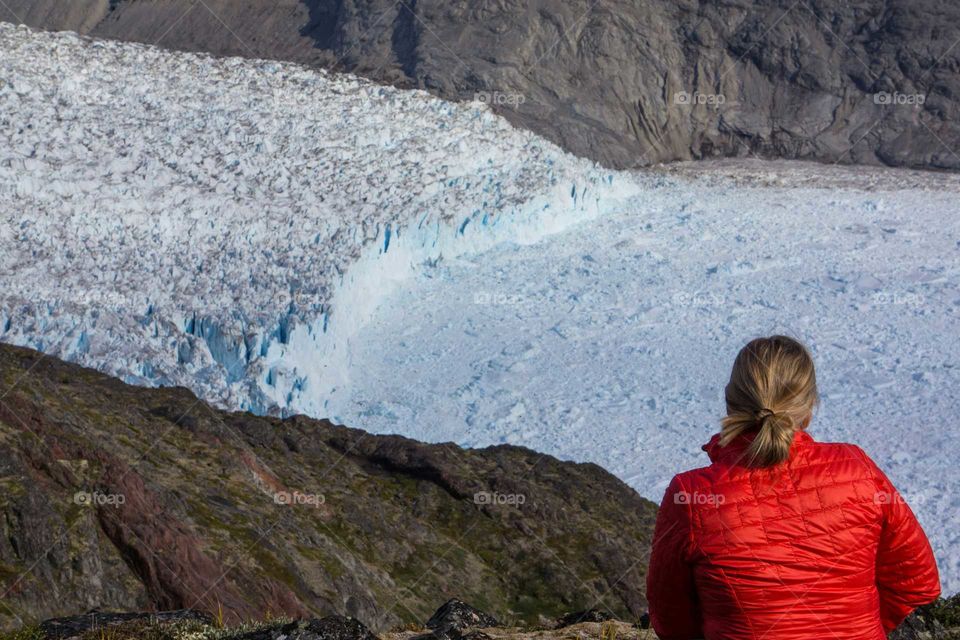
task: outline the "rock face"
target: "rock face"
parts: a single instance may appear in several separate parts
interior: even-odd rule
[[[43,28],[76,30],[82,33],[218,54],[283,59],[356,73],[383,82],[426,89],[448,99],[485,99],[517,125],[531,129],[575,153],[620,168],[679,159],[750,155],[933,168],[960,169],[960,46],[960,4],[941,0],[810,0],[737,0],[719,3],[702,0],[627,2],[615,0],[504,0],[495,3],[451,2],[447,0],[252,0],[247,2],[174,0],[76,0],[64,11],[61,0],[6,0],[10,10],[4,18]]]
[[[407,621],[427,619],[438,603],[456,594],[505,620],[525,622],[602,602],[625,617],[644,611],[643,581],[656,506],[595,465],[570,464],[514,446],[465,451],[451,444],[427,445],[396,436],[377,436],[301,416],[283,420],[214,410],[182,388],[142,389],[29,350],[0,344],[0,628],[94,609],[136,611],[193,608],[232,622],[269,617],[353,616],[376,631]],[[493,495],[524,495],[524,501],[487,500]]]

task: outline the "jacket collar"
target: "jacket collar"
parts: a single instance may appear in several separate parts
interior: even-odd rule
[[[708,455],[712,462],[738,457],[746,449],[756,436],[756,431],[742,434],[724,447],[720,445],[720,433],[715,434],[702,448]],[[794,435],[794,439],[791,448],[791,455],[799,447],[815,441],[806,430],[797,430]]]

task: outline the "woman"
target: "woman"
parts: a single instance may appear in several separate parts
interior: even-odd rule
[[[917,606],[933,601],[940,593],[938,570],[928,541],[914,515],[885,475],[859,447],[849,444],[815,442],[807,432],[818,397],[812,358],[800,343],[783,335],[753,340],[738,353],[725,393],[727,412],[720,431],[704,448],[713,464],[675,476],[668,487],[657,520],[646,586],[652,625],[662,640],[806,639],[881,640]]]

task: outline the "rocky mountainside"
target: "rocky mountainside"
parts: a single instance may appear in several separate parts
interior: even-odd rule
[[[73,0],[66,8],[61,0],[6,0],[3,18],[41,27],[217,54],[283,59],[348,71],[387,83],[427,89],[447,99],[485,99],[516,124],[531,129],[571,151],[615,167],[633,167],[668,160],[747,155],[934,168],[960,169],[960,5],[949,0],[698,0],[635,2],[624,0],[503,0],[479,3],[442,0],[156,0]]]
[[[351,615],[376,630],[407,621],[426,619],[438,603],[456,594],[505,620],[526,621],[597,606],[628,619],[645,611],[642,584],[656,507],[596,465],[567,463],[510,445],[467,451],[451,445],[427,445],[396,436],[379,436],[299,416],[283,420],[215,410],[182,388],[142,389],[29,350],[0,344],[0,627],[12,628],[51,617],[95,609],[135,611],[195,608],[228,622],[273,616]]]

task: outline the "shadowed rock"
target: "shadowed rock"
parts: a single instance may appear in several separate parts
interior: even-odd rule
[[[212,626],[213,622],[210,617],[200,612],[191,610],[179,610],[151,613],[113,613],[93,611],[81,615],[57,618],[44,621],[38,626],[46,638],[55,639],[70,639],[81,635],[87,632],[137,622],[161,623],[196,622]]]

